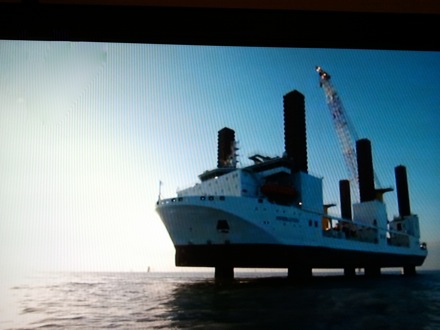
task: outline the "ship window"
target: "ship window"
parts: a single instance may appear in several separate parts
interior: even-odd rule
[[[261,199],[258,199],[258,203],[263,203],[263,199],[259,198]]]
[[[209,196],[208,198],[210,201],[214,200],[214,197],[213,196]]]
[[[183,197],[179,197],[178,200],[179,201],[183,201]]]
[[[312,220],[310,220],[308,222],[310,227],[311,225],[312,227]]]
[[[318,222],[316,220],[314,223],[315,228],[316,227],[318,227]]]
[[[398,231],[402,231],[402,224],[400,223],[397,224],[397,229]]]
[[[205,200],[207,198],[205,196],[201,196],[200,199],[201,200]]]
[[[218,198],[222,201],[226,200],[225,199],[225,196],[221,196]]]

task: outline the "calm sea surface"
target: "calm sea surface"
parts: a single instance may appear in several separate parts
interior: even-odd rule
[[[353,279],[348,279],[338,275],[320,275],[307,282],[301,283],[289,282],[283,273],[236,272],[236,279],[231,283],[215,283],[212,273],[63,273],[39,274],[15,284],[2,287],[0,302],[0,329],[102,329],[109,328],[134,329],[370,329],[440,329],[440,271],[420,271],[416,277],[406,277],[393,273],[383,275],[376,279],[366,278],[360,275]]]

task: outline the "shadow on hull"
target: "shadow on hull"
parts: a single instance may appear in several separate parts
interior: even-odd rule
[[[272,245],[230,245],[196,245],[176,246],[176,266],[205,267],[215,267],[215,278],[233,278],[233,268],[288,268],[288,277],[297,278],[311,278],[313,268],[330,269],[343,269],[346,276],[352,276],[356,274],[355,269],[365,268],[365,276],[379,276],[382,268],[402,268],[405,275],[414,275],[416,272],[415,268],[422,265],[425,256],[367,252],[332,249],[328,248]]]

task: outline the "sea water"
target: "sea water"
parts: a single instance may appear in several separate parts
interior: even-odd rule
[[[307,281],[289,281],[284,273],[245,272],[236,272],[233,282],[221,282],[213,280],[213,273],[138,273],[134,272],[118,273],[46,273],[36,274],[13,284],[3,285],[0,300],[0,329],[177,329],[389,329],[440,329],[440,271],[421,271],[415,276],[403,276],[397,273],[387,273],[377,278],[368,278],[361,275],[351,278],[336,274],[320,274]]]

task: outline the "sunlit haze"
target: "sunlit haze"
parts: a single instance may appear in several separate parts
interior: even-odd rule
[[[196,46],[19,41],[0,41],[0,271],[9,273],[45,270],[112,271],[175,271],[173,243],[155,210],[161,180],[161,196],[174,197],[177,190],[197,183],[199,174],[217,165],[217,131],[225,126],[234,129],[239,143],[239,167],[251,164],[247,157],[255,153],[278,157],[284,152],[283,113],[283,95],[295,89],[304,94],[306,103],[309,172],[323,178],[325,203],[339,203],[338,181],[348,175],[315,65],[320,65],[329,73],[359,137],[371,139],[375,172],[383,186],[395,188],[394,167],[403,164],[407,168],[412,212],[419,215],[422,241],[428,242],[429,255],[422,268],[440,269],[440,133],[440,52]],[[389,219],[398,213],[396,192],[385,194]],[[329,210],[339,215],[339,207]]]

